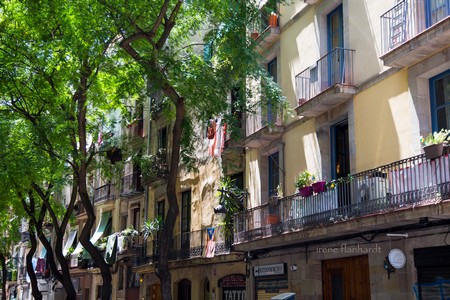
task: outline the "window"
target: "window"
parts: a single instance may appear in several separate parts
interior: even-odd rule
[[[426,8],[427,14],[426,23],[427,27],[429,27],[435,24],[445,18],[450,14],[450,1],[448,0],[430,0],[425,2],[426,4]]]
[[[344,47],[343,32],[343,24],[342,5],[339,5],[334,11],[329,14],[327,18],[328,28],[328,51],[329,55],[327,57],[328,86],[331,86],[335,84],[344,82],[344,53],[344,52],[340,49]]]
[[[165,200],[160,200],[162,201],[158,201],[156,205],[156,216],[158,216],[162,218],[163,221],[165,217]]]
[[[140,225],[140,206],[133,208],[132,213],[133,211],[133,228],[139,231]]]
[[[328,38],[328,52],[332,51],[333,49],[338,47],[342,48],[344,44],[343,39],[343,20],[342,5],[340,5],[327,16]]]
[[[237,123],[235,128],[242,128],[243,126],[243,113],[242,115],[243,108],[240,101],[240,89],[241,88],[237,87],[231,90],[231,112],[235,119]]]
[[[213,41],[211,40],[204,45],[203,54],[203,58],[205,62],[210,63],[211,59],[213,55]]]
[[[279,169],[280,171],[279,160],[279,152],[276,152],[276,153],[269,155],[268,160],[269,172],[268,181],[269,193],[269,197],[277,194],[277,188],[280,183],[280,174]]]
[[[158,149],[167,149],[167,142],[168,138],[167,133],[167,127],[162,127],[164,128],[159,129],[158,134],[158,146],[157,144]]]
[[[181,234],[181,257],[189,257],[190,243],[191,208],[191,190],[182,193],[181,202],[181,230],[180,228]]]
[[[267,124],[272,124],[276,123],[277,117],[276,119],[277,113],[276,109],[271,103],[267,103]],[[276,58],[269,62],[267,66],[267,70],[269,75],[276,84],[277,82],[277,60]]]
[[[430,79],[430,93],[431,105],[432,123],[433,131],[438,131],[441,129],[450,129],[450,70],[445,72],[434,77]]]

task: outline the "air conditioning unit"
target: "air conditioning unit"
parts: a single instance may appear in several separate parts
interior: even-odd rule
[[[358,187],[356,193],[356,201],[361,202],[378,199],[386,197],[387,193],[387,181],[385,176],[376,176],[372,177],[366,178],[358,182]]]

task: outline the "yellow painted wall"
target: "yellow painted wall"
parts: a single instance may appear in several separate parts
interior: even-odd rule
[[[354,76],[356,85],[363,82],[379,73],[384,69],[389,68],[383,66],[382,61],[378,58],[382,55],[381,50],[381,35],[380,16],[391,8],[394,1],[381,1],[359,0],[357,1],[346,1],[343,6],[344,20],[347,24],[344,24],[344,34],[345,48],[351,49],[355,50],[354,59]],[[351,17],[345,17],[347,15]]]
[[[407,157],[415,155],[413,149],[418,149],[419,139],[413,133],[418,131],[418,120],[414,105],[408,91],[408,74],[406,69],[389,77],[375,85],[365,90],[354,97],[355,134],[356,154],[356,171],[362,171]]]
[[[285,96],[288,100],[291,108],[298,106],[298,100],[296,94],[296,89],[295,76],[314,63],[319,57],[319,52],[314,25],[314,10],[310,9],[306,14],[299,19],[283,32],[280,41],[280,57],[279,55],[280,68],[279,83]]]
[[[285,142],[285,157],[286,185],[285,187],[286,195],[294,194],[296,190],[295,183],[296,178],[300,172],[306,169],[315,173],[319,173],[321,169],[321,161],[318,141],[317,139],[314,120],[310,120],[292,130],[288,131],[284,136]]]

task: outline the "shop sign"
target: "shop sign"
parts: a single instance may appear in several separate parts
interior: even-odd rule
[[[276,279],[257,280],[256,283],[256,288],[259,290],[274,291],[278,291],[279,289],[283,289],[288,288],[288,282],[287,278],[274,278]]]
[[[246,299],[245,294],[245,289],[223,289],[223,295],[222,299],[225,300],[244,300]]]
[[[256,277],[265,276],[280,275],[284,275],[285,273],[285,264],[274,264],[270,265],[256,266],[254,268],[254,276]]]
[[[218,286],[222,288],[244,288],[245,290],[246,284],[246,280],[245,275],[239,274],[231,274],[233,275],[228,275],[221,278],[218,282]]]

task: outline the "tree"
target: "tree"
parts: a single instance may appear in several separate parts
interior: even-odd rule
[[[0,100],[5,110],[10,110],[28,122],[37,145],[51,157],[70,166],[74,189],[80,198],[88,216],[87,222],[79,237],[82,244],[99,266],[103,278],[102,299],[108,299],[111,293],[111,272],[98,251],[89,241],[91,230],[95,222],[95,213],[88,195],[87,176],[96,153],[90,136],[95,136],[97,121],[104,119],[104,111],[121,105],[120,100],[139,99],[148,85],[151,91],[162,91],[167,110],[173,118],[172,145],[168,181],[166,191],[169,207],[158,241],[159,262],[157,274],[161,281],[163,299],[171,299],[171,277],[168,262],[174,225],[179,213],[176,186],[180,167],[193,166],[192,156],[195,139],[194,120],[207,120],[212,116],[221,115],[230,125],[236,122],[229,108],[228,94],[231,88],[239,88],[241,92],[235,107],[243,112],[252,113],[255,107],[245,100],[255,95],[246,86],[247,80],[261,81],[261,91],[264,100],[257,105],[278,105],[283,102],[280,91],[259,64],[255,44],[247,35],[247,28],[260,17],[257,1],[239,0],[188,0],[155,0],[149,1],[83,0],[55,1],[10,0],[0,8],[0,62],[4,67],[0,72]],[[33,187],[33,193],[46,203],[46,191]],[[73,208],[74,196],[67,212]]]
[[[105,18],[96,1],[74,1],[58,2],[50,1],[7,1],[0,8],[0,63],[3,67],[0,71],[0,109],[3,114],[12,114],[26,126],[25,135],[30,137],[30,145],[34,151],[40,151],[38,157],[43,158],[47,165],[41,167],[45,170],[54,172],[54,177],[35,177],[25,176],[27,184],[23,183],[16,189],[21,192],[25,208],[30,198],[39,199],[40,209],[44,208],[53,221],[57,236],[55,249],[51,249],[46,240],[39,232],[40,219],[36,218],[34,225],[40,240],[49,251],[50,256],[54,254],[62,267],[63,276],[52,266],[53,275],[62,282],[66,290],[68,299],[76,299],[66,261],[62,254],[62,238],[75,204],[78,195],[89,217],[79,237],[82,244],[99,266],[103,278],[102,299],[109,299],[111,292],[111,273],[109,267],[97,249],[90,241],[90,232],[95,223],[95,212],[88,195],[88,173],[96,153],[92,138],[98,131],[98,120],[104,119],[104,115],[108,110],[120,106],[118,99],[132,98],[137,96],[132,87],[139,84],[142,80],[132,75],[132,69],[113,47],[117,33],[113,29],[112,23]],[[56,187],[59,180],[70,178],[73,192],[67,209],[60,219],[54,209],[56,205],[49,196],[51,191],[50,187]],[[17,162],[24,162],[22,153],[17,151]],[[29,207],[28,213],[33,215],[33,210]],[[130,78],[129,82],[123,78]]]
[[[192,165],[192,154],[195,137],[193,120],[207,120],[212,116],[222,115],[230,123],[236,122],[230,114],[228,96],[231,89],[237,87],[244,91],[235,106],[241,110],[250,113],[255,110],[246,100],[246,96],[252,96],[251,90],[246,88],[245,80],[259,80],[263,82],[261,92],[267,101],[259,104],[270,103],[273,107],[283,102],[279,88],[267,75],[260,65],[255,43],[247,36],[247,28],[259,19],[260,13],[257,1],[237,0],[215,1],[196,0],[186,1],[178,0],[130,1],[100,0],[107,9],[106,16],[113,19],[120,39],[120,47],[142,68],[152,92],[162,91],[167,109],[173,117],[172,145],[169,172],[166,190],[169,207],[163,226],[158,237],[158,250],[157,275],[160,279],[163,299],[172,299],[171,276],[168,263],[174,226],[179,213],[176,188],[181,161],[186,166]],[[204,56],[204,48],[208,55]]]

